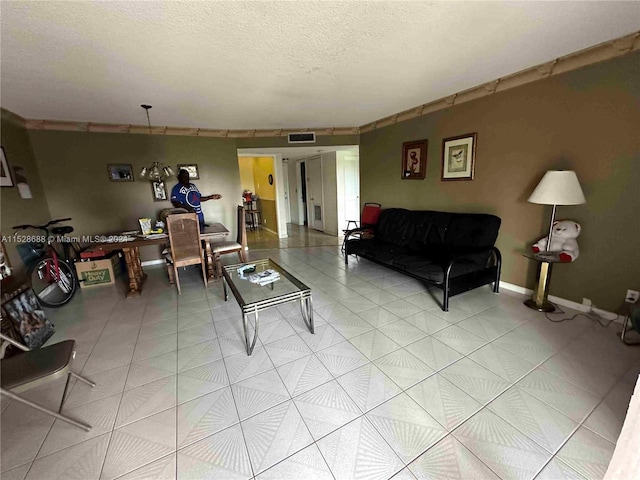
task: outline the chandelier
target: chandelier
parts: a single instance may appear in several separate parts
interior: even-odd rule
[[[161,163],[156,161],[147,167],[143,167],[140,173],[140,176],[151,181],[162,181],[171,176],[175,176],[175,172],[169,166],[165,166]],[[140,106],[145,109],[148,122],[149,133],[152,134],[151,124],[150,123],[149,110],[153,106],[144,104]]]

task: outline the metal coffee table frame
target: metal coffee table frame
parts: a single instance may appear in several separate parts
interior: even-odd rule
[[[230,288],[241,309],[243,318],[243,325],[247,355],[251,355],[257,341],[259,326],[259,312],[275,306],[299,300],[303,320],[310,332],[314,335],[313,308],[311,289],[271,259],[263,259],[249,262],[246,264],[254,264],[258,267],[272,268],[276,270],[296,287],[298,291],[286,293],[281,295],[253,302],[246,302],[242,296],[229,272],[235,272],[242,264],[227,265],[223,267],[223,285],[225,302],[228,300],[228,288]],[[253,339],[249,340],[249,314],[255,314],[254,332]],[[256,288],[274,288],[274,283],[261,286],[254,284]]]

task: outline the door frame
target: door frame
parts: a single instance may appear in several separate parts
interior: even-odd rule
[[[291,223],[291,213],[289,205],[291,192],[290,190],[289,177],[289,165],[287,160],[282,160],[283,184],[283,194],[285,205],[284,211],[285,213],[285,224]]]
[[[276,211],[278,238],[287,238],[286,209],[288,209],[288,205],[284,198],[283,160],[282,153],[262,153],[259,151],[254,151],[248,152],[245,150],[241,152],[236,151],[237,157],[271,157],[272,159],[275,179],[274,177],[276,189]]]
[[[338,179],[338,183],[342,182],[338,189],[338,235],[346,226],[346,221],[354,219],[359,219],[361,211],[360,198],[359,156],[350,154],[348,155],[339,155],[337,159]],[[349,182],[354,180],[357,186],[355,198],[355,210],[351,216],[347,212],[346,206],[347,202],[346,187]],[[350,162],[355,164],[355,175],[352,179],[347,174],[348,169],[347,166]]]

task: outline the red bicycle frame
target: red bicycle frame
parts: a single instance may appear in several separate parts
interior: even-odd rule
[[[50,254],[53,261],[53,270],[51,266],[51,261],[47,261],[46,263],[45,280],[50,284],[54,282],[67,294],[70,288],[66,279],[62,273],[59,267],[59,261],[57,253],[55,249],[49,243],[48,248],[48,253]]]

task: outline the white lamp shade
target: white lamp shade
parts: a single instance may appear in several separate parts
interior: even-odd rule
[[[560,171],[547,171],[529,198],[528,202],[539,204],[552,205],[576,205],[586,203],[586,201],[575,171]]]

